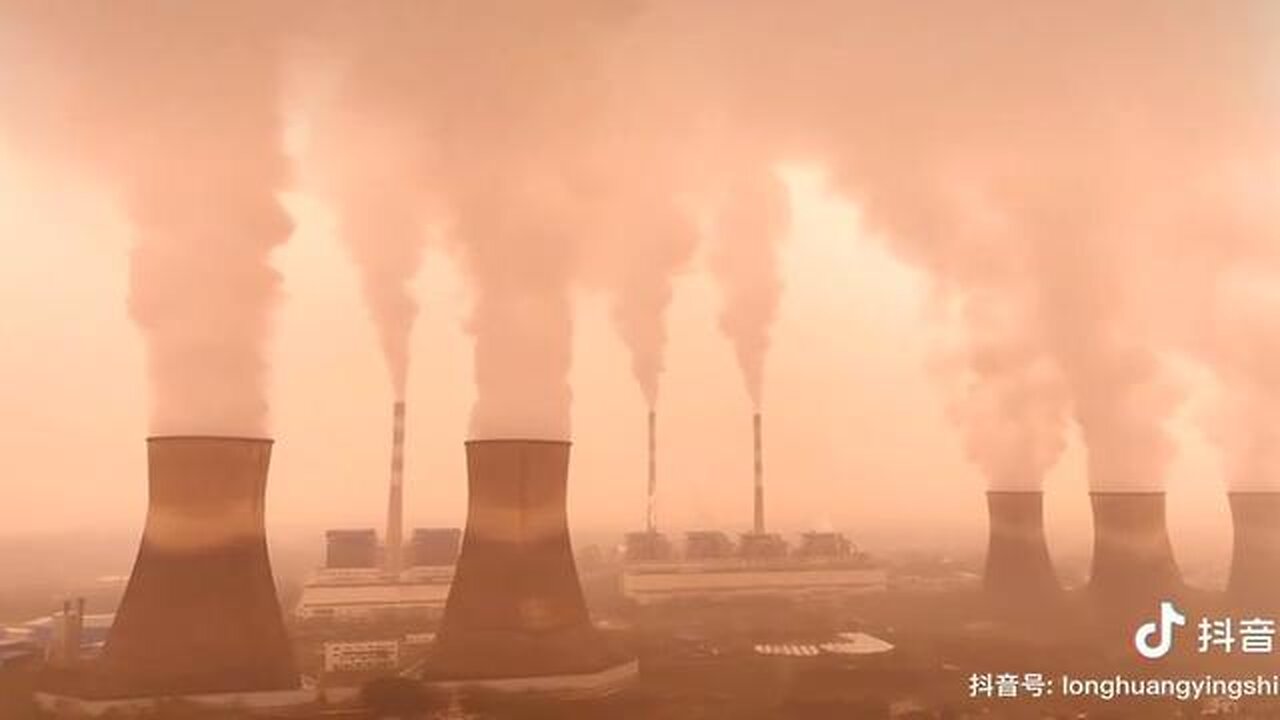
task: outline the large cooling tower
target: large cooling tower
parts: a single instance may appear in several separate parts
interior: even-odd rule
[[[984,580],[984,589],[1003,599],[1017,600],[1042,598],[1057,592],[1059,587],[1049,555],[1043,525],[1043,493],[1036,491],[989,491],[987,495],[989,514],[989,539]]]
[[[487,678],[593,673],[617,662],[589,621],[570,545],[566,515],[566,487],[570,446],[568,442],[527,440],[477,440],[466,443],[469,485],[468,517],[461,551],[428,674],[436,678]]]
[[[159,437],[148,440],[149,506],[139,553],[103,653],[100,678],[93,693],[121,697],[264,691],[298,688],[299,681],[277,598],[265,540],[264,499],[271,448],[271,440],[218,437]]]
[[[1231,571],[1228,586],[1228,595],[1237,603],[1260,609],[1280,609],[1280,582],[1275,578],[1280,569],[1280,491],[1258,491],[1253,492],[1230,492],[1229,498],[1234,528],[1234,542]]]
[[[1178,591],[1183,587],[1178,569],[1173,556],[1165,521],[1165,494],[1161,492],[1092,492],[1091,496],[1094,526],[1094,542],[1090,590],[1103,601],[1125,604],[1151,601]]]

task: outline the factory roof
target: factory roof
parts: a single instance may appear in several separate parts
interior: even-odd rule
[[[450,585],[446,583],[393,583],[332,585],[309,585],[304,588],[300,605],[307,607],[327,606],[332,607],[349,607],[422,604],[427,605],[443,604],[448,595]]]

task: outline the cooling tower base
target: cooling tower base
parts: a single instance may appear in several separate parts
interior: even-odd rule
[[[1276,582],[1275,576],[1280,570],[1280,528],[1276,524],[1280,519],[1280,491],[1236,491],[1228,494],[1233,519],[1234,539],[1231,571],[1227,589],[1227,601],[1237,609],[1270,614],[1280,609],[1280,583]]]
[[[617,692],[629,686],[638,678],[639,664],[636,659],[621,661],[595,672],[554,675],[496,677],[452,678],[432,678],[427,672],[422,679],[433,689],[445,691],[467,689],[509,693],[533,693],[560,696],[604,696]]]
[[[1165,495],[1161,492],[1092,492],[1091,496],[1094,520],[1094,546],[1091,576],[1087,591],[1103,610],[1126,611],[1133,608],[1155,607],[1158,600],[1175,597],[1186,589],[1174,558],[1165,523]]]
[[[469,497],[467,524],[450,594],[424,677],[434,681],[468,681],[595,674],[627,663],[632,659],[615,648],[590,622],[575,566],[566,520],[566,490],[569,456],[568,442],[514,439],[467,442]]]
[[[487,683],[502,685],[542,684],[552,686],[566,678],[577,678],[574,682],[589,683],[594,676],[611,677],[635,662],[635,657],[589,626],[565,631],[544,633],[519,633],[503,631],[458,633],[438,642],[423,669],[423,680],[435,683],[457,682],[466,684]]]
[[[319,699],[315,690],[294,690],[153,697],[136,697],[101,699],[48,692],[36,692],[34,701],[42,711],[56,717],[80,718],[87,717],[127,717],[157,715],[163,716],[163,711],[178,704],[196,707],[204,711],[233,710],[248,717],[258,713],[275,717],[279,712],[311,706]]]
[[[1039,491],[991,491],[987,493],[990,523],[989,539],[984,578],[984,589],[992,602],[1001,605],[1019,605],[1036,606],[1045,601],[1060,598],[1061,592],[1050,558],[1043,527],[1043,496]]]
[[[295,691],[301,686],[277,597],[265,539],[264,498],[271,444],[270,440],[215,437],[162,437],[148,440],[149,508],[140,549],[100,660],[78,683],[85,698],[127,698]]]

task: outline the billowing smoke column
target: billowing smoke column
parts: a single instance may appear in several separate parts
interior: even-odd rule
[[[275,591],[264,535],[264,497],[271,440],[267,440],[266,345],[279,282],[269,254],[291,234],[291,224],[277,196],[286,186],[288,167],[282,144],[279,99],[281,21],[287,14],[287,3],[158,4],[139,0],[114,4],[109,12],[74,2],[17,2],[0,9],[0,24],[22,42],[5,45],[0,63],[18,73],[3,99],[24,150],[47,151],[57,161],[74,164],[113,194],[133,228],[128,305],[144,339],[152,399],[151,427],[159,436],[148,441],[149,505],[142,544],[97,673],[86,678],[82,692],[97,696],[125,697],[288,689],[299,686]]]
[[[1196,318],[1190,347],[1216,374],[1221,391],[1218,412],[1211,414],[1208,434],[1222,449],[1226,483],[1234,527],[1234,544],[1228,591],[1230,602],[1253,612],[1273,611],[1280,606],[1280,587],[1273,579],[1280,566],[1280,467],[1280,416],[1275,409],[1280,400],[1280,339],[1280,296],[1275,291],[1280,272],[1271,239],[1280,228],[1265,230],[1278,221],[1267,218],[1274,206],[1274,198],[1267,209],[1242,207],[1231,215],[1247,232],[1236,238],[1236,255],[1222,259],[1218,246],[1211,246],[1220,266],[1205,261],[1196,264],[1208,277],[1186,283],[1197,293],[1206,292],[1210,295],[1194,299],[1197,307],[1187,314]],[[1274,181],[1265,185],[1273,190],[1261,192],[1259,201],[1280,186]]]
[[[1266,3],[1241,3],[1227,12],[1194,3],[1084,3],[1050,7],[978,2],[955,12],[926,13],[905,6],[881,15],[846,40],[865,60],[851,65],[844,93],[814,94],[828,104],[818,122],[833,134],[824,154],[837,160],[835,179],[861,207],[869,226],[889,237],[902,256],[930,271],[946,297],[993,293],[1026,314],[1030,356],[1046,355],[1059,373],[1085,444],[1099,530],[1094,586],[1103,594],[1155,592],[1104,569],[1147,564],[1140,575],[1165,577],[1172,564],[1163,541],[1161,495],[1172,444],[1164,427],[1178,396],[1168,386],[1159,349],[1169,339],[1155,334],[1179,309],[1176,247],[1234,230],[1218,211],[1223,200],[1257,181],[1250,155],[1274,162],[1274,136],[1261,145],[1259,128],[1275,123],[1274,78],[1267,78],[1266,39],[1273,25]],[[920,62],[910,48],[930,45],[930,59]],[[821,34],[820,10],[804,28]],[[1253,178],[1229,188],[1222,178]],[[1063,40],[1072,35],[1088,38],[1083,45]],[[1022,482],[1039,482],[1038,473],[1026,473]],[[1126,493],[1149,493],[1135,504]]]
[[[622,226],[615,241],[601,249],[609,257],[608,282],[613,288],[612,316],[615,325],[630,354],[633,375],[649,408],[657,408],[667,340],[666,311],[672,301],[674,276],[689,263],[696,243],[695,229],[688,218],[673,203],[637,202],[615,204],[611,223]]]
[[[1030,605],[1055,594],[1059,588],[1050,558],[1043,526],[1043,493],[1038,491],[1002,491],[992,490],[987,493],[990,527],[984,579],[984,588],[1000,600]]]
[[[104,14],[79,3],[12,3],[3,10],[5,21],[21,41],[5,48],[20,54],[4,61],[17,75],[3,98],[22,147],[77,166],[116,197],[135,233],[129,281],[129,309],[144,339],[152,399],[152,432],[263,436],[267,430],[267,372],[265,350],[280,279],[270,263],[270,253],[288,238],[292,225],[277,196],[286,186],[288,166],[282,145],[278,103],[280,24],[285,6],[236,1],[213,6],[126,1]]]
[[[264,691],[297,688],[299,681],[276,592],[265,540],[264,509],[271,440],[218,437],[174,437],[154,437],[148,441],[149,503],[144,535],[134,568],[104,649],[100,672],[85,690],[92,696],[155,697],[207,693]]]
[[[344,198],[346,203],[340,217],[340,230],[360,271],[364,293],[380,339],[395,399],[400,400],[405,397],[410,360],[409,344],[419,307],[408,286],[420,265],[424,244],[423,232],[403,198],[381,194],[396,192],[379,185],[361,187],[360,194],[380,194],[373,198],[363,197],[353,190]]]
[[[563,7],[580,22],[566,23],[539,10],[511,8],[498,15],[469,5],[399,4],[392,26],[375,28],[368,38],[388,72],[368,74],[375,86],[361,92],[386,115],[403,120],[401,127],[418,127],[431,144],[431,192],[439,204],[441,231],[470,282],[473,302],[466,329],[474,338],[475,399],[467,448],[469,488],[468,522],[436,648],[426,671],[432,677],[469,678],[570,674],[601,669],[612,659],[587,618],[567,533],[565,498],[569,458],[572,330],[571,289],[576,276],[587,207],[584,193],[596,180],[583,166],[591,148],[589,99],[598,98],[603,78],[591,77],[596,47],[607,45],[611,8],[595,3],[566,2]],[[501,62],[481,58],[485,48],[503,48]],[[384,82],[409,75],[413,83]]]
[[[714,226],[716,245],[710,258],[710,267],[722,289],[723,299],[719,325],[733,345],[745,386],[754,409],[759,410],[762,399],[765,362],[769,346],[771,326],[776,316],[782,289],[778,260],[778,247],[789,227],[789,211],[786,187],[769,167],[749,169],[728,187]]]

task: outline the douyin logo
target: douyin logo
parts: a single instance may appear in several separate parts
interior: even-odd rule
[[[1185,626],[1186,618],[1171,601],[1161,601],[1160,606],[1160,616],[1158,620],[1142,624],[1134,634],[1134,644],[1139,654],[1145,658],[1153,660],[1163,658],[1172,650],[1175,626]]]

